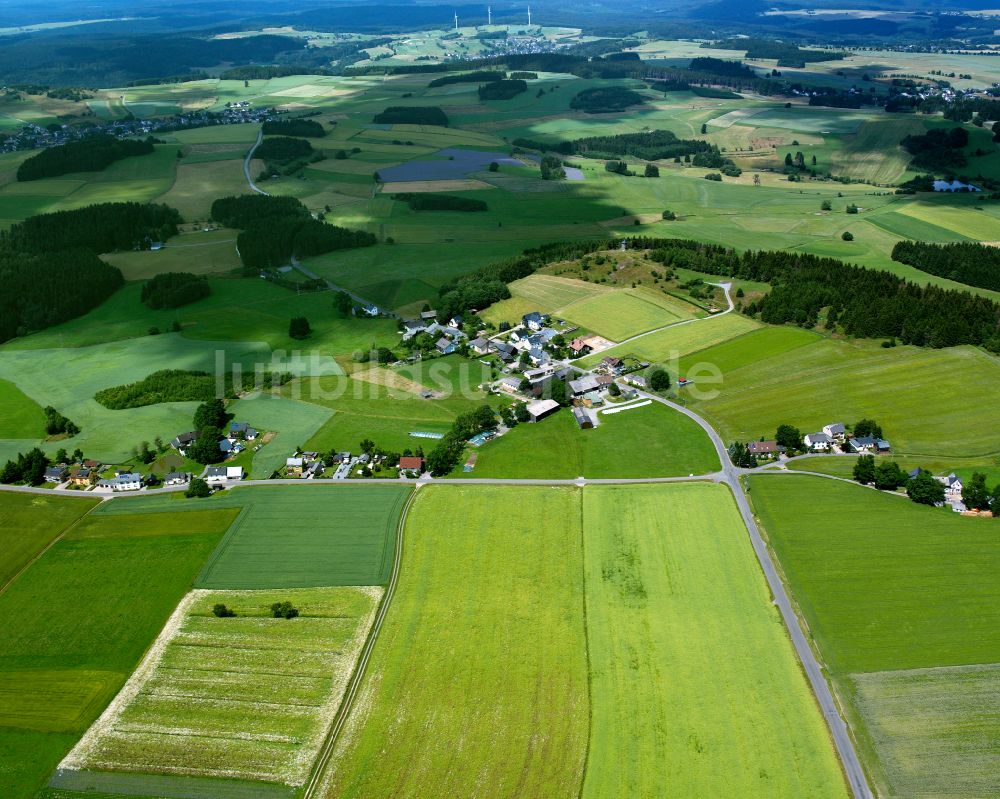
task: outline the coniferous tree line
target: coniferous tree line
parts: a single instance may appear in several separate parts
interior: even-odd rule
[[[180,272],[178,273],[164,273],[157,275],[146,283],[141,290],[141,301],[152,309],[175,308],[189,304],[210,295],[211,291],[207,278],[190,273]]]
[[[458,74],[448,75],[438,78],[432,79],[428,84],[428,88],[433,88],[451,84],[466,83],[482,83],[499,81],[505,79],[506,75],[504,72],[481,70]]]
[[[326,131],[320,122],[310,119],[297,118],[293,119],[271,120],[263,122],[262,131],[265,136],[294,136],[312,138],[321,138],[326,135]]]
[[[969,242],[941,244],[913,241],[900,241],[892,248],[892,260],[910,265],[927,273],[977,287],[1000,291],[1000,248]]]
[[[478,93],[479,99],[483,101],[494,100],[503,100],[510,99],[518,95],[527,91],[527,81],[520,79],[505,79],[497,81],[490,81],[482,85],[478,89]]]
[[[109,134],[99,134],[80,140],[44,149],[28,158],[17,168],[17,181],[31,181],[78,172],[100,171],[117,161],[129,157],[154,153],[154,139],[150,137],[144,140],[119,139]]]
[[[447,126],[449,122],[447,115],[440,107],[432,106],[421,107],[417,106],[392,106],[377,114],[373,118],[373,122],[377,124],[406,124]]]
[[[269,138],[265,138],[255,151],[254,156],[265,161],[280,164],[288,163],[294,160],[309,157],[313,152],[312,145],[303,139],[286,136],[274,136]]]
[[[544,151],[555,151],[565,155],[587,155],[593,157],[623,156],[627,155],[646,160],[658,160],[710,151],[714,147],[707,141],[679,139],[672,131],[656,130],[636,133],[602,136],[586,137],[569,141],[553,142],[546,142],[523,138],[514,139],[513,144],[519,147]]]
[[[411,210],[420,211],[447,211],[478,212],[487,211],[487,205],[484,201],[472,198],[430,193],[402,193],[393,195],[393,199],[407,203]]]
[[[0,233],[0,248],[33,253],[48,253],[78,249],[82,249],[97,254],[136,249],[147,249],[153,241],[163,241],[176,234],[182,219],[178,211],[166,205],[130,203],[102,203],[74,210],[35,215],[13,225],[5,232]]]
[[[374,245],[377,241],[373,234],[330,225],[312,217],[306,207],[296,198],[261,195],[243,195],[218,199],[212,204],[212,218],[221,224],[243,230],[237,237],[237,247],[245,268],[252,271],[286,265],[292,257],[309,257],[340,249]]]
[[[623,111],[630,107],[645,104],[646,98],[632,90],[616,86],[587,88],[575,95],[570,101],[570,108],[588,113],[606,113]]]
[[[157,371],[136,382],[102,389],[95,394],[95,400],[105,407],[114,410],[142,407],[167,402],[195,401],[208,402],[215,398],[220,382],[217,376],[206,371],[166,369]],[[225,398],[236,398],[239,393],[254,390],[265,390],[285,384],[293,376],[289,373],[263,372],[262,374],[243,373],[239,383],[234,383],[232,373],[227,373],[223,382]]]

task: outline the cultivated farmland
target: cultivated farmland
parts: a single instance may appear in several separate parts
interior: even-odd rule
[[[576,797],[583,771],[587,742],[588,698],[578,494],[570,488],[506,488],[484,486],[424,488],[408,516],[400,581],[359,696],[327,772],[324,797],[419,796],[469,796],[487,785],[490,797]]]
[[[381,598],[382,588],[345,587],[271,591],[193,591],[179,606],[148,655],[111,706],[62,764],[57,784],[63,788],[86,784],[87,775],[72,773],[85,770],[222,777],[295,785],[303,783],[336,710]],[[271,603],[290,601],[301,613],[296,619],[272,618]],[[216,618],[211,608],[221,602],[237,615],[233,618]]]
[[[861,735],[862,752],[883,796],[907,797],[923,791],[942,796],[992,797],[1000,793],[997,777],[1000,747],[989,731],[1000,696],[995,664],[1000,663],[1000,591],[995,576],[1000,566],[1000,546],[989,520],[966,518],[850,484],[801,475],[774,475],[749,478],[751,497],[815,641]],[[849,525],[839,511],[851,508]]]
[[[221,589],[290,588],[338,585],[375,585],[388,581],[393,556],[396,529],[401,511],[410,491],[406,485],[346,486],[259,487],[236,490],[234,500],[242,502],[243,508],[218,549],[207,562],[197,581],[197,587]]]

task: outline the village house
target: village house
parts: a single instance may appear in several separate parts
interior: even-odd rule
[[[526,379],[532,384],[536,384],[552,377],[554,373],[554,369],[550,362],[538,367],[539,368],[525,370],[523,374]]]
[[[305,466],[305,460],[301,457],[290,457],[286,459],[285,469],[287,477],[301,477]]]
[[[579,397],[597,390],[599,386],[597,379],[591,375],[585,375],[583,377],[569,381],[568,386],[570,392],[573,397]]]
[[[179,435],[171,441],[171,446],[178,451],[181,455],[186,457],[188,447],[196,441],[198,435],[196,431],[190,431]]]
[[[491,341],[489,346],[492,351],[496,352],[501,361],[505,363],[510,363],[517,359],[515,355],[516,348],[509,343],[501,341]]]
[[[85,466],[81,466],[70,471],[69,478],[69,483],[74,486],[81,487],[88,487],[96,483],[98,476],[96,471]]]
[[[140,473],[120,472],[113,478],[102,479],[97,482],[97,488],[109,489],[114,492],[135,491],[142,489],[143,479]]]
[[[258,435],[258,431],[245,422],[231,421],[229,429],[229,438],[241,440],[252,441],[256,439]]]
[[[490,344],[488,340],[482,337],[476,337],[469,342],[469,346],[473,353],[480,356],[485,355],[489,352]]]
[[[64,466],[59,465],[49,467],[45,470],[44,477],[45,482],[56,483],[61,483],[67,479],[69,472],[68,468]]]
[[[634,374],[627,374],[622,378],[624,382],[632,386],[641,390],[646,390],[648,387],[648,381],[645,376]]]
[[[225,484],[231,480],[235,481],[242,480],[244,475],[243,468],[238,466],[208,466],[203,474],[204,478],[209,485],[218,485]]]
[[[571,342],[569,346],[570,349],[573,354],[578,357],[583,356],[591,352],[591,347],[584,338],[574,338]]]
[[[435,346],[436,350],[443,355],[447,355],[456,351],[456,343],[450,339],[442,336],[436,343]]]
[[[406,340],[426,330],[427,329],[426,325],[419,321],[413,320],[403,320],[403,340]]]
[[[803,441],[808,448],[815,452],[822,452],[830,450],[833,441],[831,437],[825,433],[820,432],[818,433],[811,433],[804,436]]]
[[[502,391],[512,394],[518,394],[520,390],[520,385],[521,381],[518,377],[509,376],[501,379],[498,383],[498,388]]]
[[[525,314],[522,318],[522,323],[531,330],[536,332],[542,330],[549,317],[546,315],[536,311]]]
[[[411,472],[418,475],[423,472],[424,462],[424,458],[417,456],[402,456],[399,460],[399,470],[405,472]]]
[[[822,432],[829,436],[832,439],[839,441],[843,441],[846,434],[845,426],[841,423],[832,423],[824,426]]]
[[[428,310],[420,313],[420,319],[427,323],[436,322],[437,314],[436,310]]]
[[[620,358],[612,356],[608,356],[602,359],[601,364],[605,369],[611,373],[618,374],[622,366],[622,361]]]
[[[936,478],[944,485],[945,491],[945,496],[946,500],[951,502],[956,501],[960,501],[962,497],[963,485],[962,480],[953,473],[945,477]]]
[[[450,318],[448,322],[448,327],[456,329],[460,329],[462,325],[463,321],[463,317],[460,315],[455,315]]]
[[[191,479],[191,473],[183,472],[168,472],[164,478],[164,486],[172,486],[183,485],[189,483]]]
[[[325,469],[324,463],[320,460],[311,460],[303,470],[301,476],[304,479],[313,479],[321,476]]]
[[[883,453],[891,451],[890,443],[885,440],[872,437],[851,438],[848,443],[852,452],[857,453],[872,453],[874,452]]]
[[[747,443],[747,452],[757,457],[775,457],[779,454],[780,449],[775,441],[751,441]]]

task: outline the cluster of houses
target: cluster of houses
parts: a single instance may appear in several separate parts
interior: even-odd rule
[[[260,432],[245,422],[232,421],[225,435],[219,442],[219,449],[228,458],[234,457],[245,450],[248,442],[255,442],[260,436]],[[195,443],[198,437],[197,431],[190,431],[178,435],[171,442],[171,446],[182,456],[187,457],[189,448]]]
[[[325,458],[316,452],[298,452],[288,458],[280,475],[287,479],[317,479],[327,474],[329,479],[347,479],[352,472],[363,473],[365,468],[371,469],[385,462],[387,456],[362,453],[358,455],[345,451],[332,453]],[[419,477],[424,471],[424,458],[420,456],[400,456],[398,463],[398,470],[401,477]]]
[[[807,434],[802,438],[804,448],[813,453],[824,453],[828,452],[858,454],[886,454],[892,451],[890,442],[884,439],[869,436],[853,437],[848,435],[844,423],[831,423],[824,426],[821,431]],[[748,453],[760,459],[777,458],[786,450],[773,440],[749,441],[746,446]]]

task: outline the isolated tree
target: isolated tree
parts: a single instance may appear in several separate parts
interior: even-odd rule
[[[150,464],[155,460],[156,454],[150,447],[149,441],[142,441],[139,448],[138,459],[144,464]]]
[[[917,476],[909,480],[907,484],[907,492],[910,499],[918,504],[935,505],[943,502],[945,495],[944,485],[927,471],[921,470]]]
[[[488,167],[488,171],[495,173],[499,171],[499,164],[495,161],[491,161]]]
[[[350,316],[353,310],[354,304],[353,300],[347,292],[339,291],[334,294],[333,305],[335,312],[344,317]]]
[[[817,159],[815,155],[813,155],[811,159],[811,163],[814,167],[815,166],[817,165]]]
[[[218,603],[213,606],[212,612],[215,616],[220,618],[235,617],[236,615],[235,611],[231,610],[224,603]]]
[[[881,440],[883,433],[881,426],[874,419],[864,418],[855,423],[854,428],[854,433],[856,437],[872,437]]]
[[[778,446],[784,447],[788,450],[797,451],[802,447],[802,435],[799,429],[791,425],[783,424],[776,429],[775,440]]]
[[[895,461],[886,461],[878,464],[875,469],[874,482],[875,487],[880,490],[896,490],[906,482],[907,478]]]
[[[787,153],[784,159],[784,163],[786,167],[793,167],[793,158],[791,153]]]
[[[289,323],[289,330],[288,334],[290,338],[299,340],[307,338],[311,333],[311,327],[306,317],[293,317]]]
[[[850,215],[858,214],[859,210],[858,206],[853,203],[846,206],[846,213]]]
[[[990,510],[990,501],[989,492],[986,485],[986,476],[982,473],[976,472],[972,476],[963,486],[962,495],[962,500],[968,509],[982,510]]]
[[[197,440],[188,448],[187,455],[194,461],[204,464],[212,464],[221,462],[224,458],[224,454],[219,447],[220,435],[217,429],[209,428],[199,430]]]
[[[830,211],[832,208],[832,203],[828,200],[823,200],[821,204],[821,210],[826,211]]]
[[[657,166],[653,164],[647,164],[645,168],[644,176],[648,178],[653,177],[659,177],[660,175],[659,170]]]
[[[650,370],[647,375],[649,387],[654,391],[661,392],[669,390],[671,386],[671,379],[669,374],[666,370],[657,367]]]
[[[805,167],[805,161],[803,153],[801,151],[797,151],[794,157],[794,163],[797,168],[804,169]]]
[[[193,425],[196,430],[210,429],[213,431],[220,431],[228,421],[228,417],[223,400],[215,398],[202,403],[196,410],[193,419]]]
[[[674,211],[668,210],[664,210],[662,213],[662,219],[668,221],[676,221],[677,217]]]
[[[207,482],[201,478],[194,477],[190,482],[188,487],[185,492],[185,496],[189,498],[203,498],[211,495],[211,489]]]
[[[852,233],[848,231],[844,231],[841,236],[843,241],[853,241],[854,237]]]
[[[375,443],[371,439],[365,438],[360,442],[359,447],[362,453],[370,455],[374,451],[376,447]]]
[[[701,134],[706,136],[707,132],[707,123],[702,123],[701,128]]]
[[[613,397],[617,397],[621,395],[621,390],[617,383],[613,382],[608,386],[608,391],[609,395]]]
[[[875,482],[875,458],[871,455],[862,455],[857,458],[853,468],[853,479],[863,485],[867,485]]]

